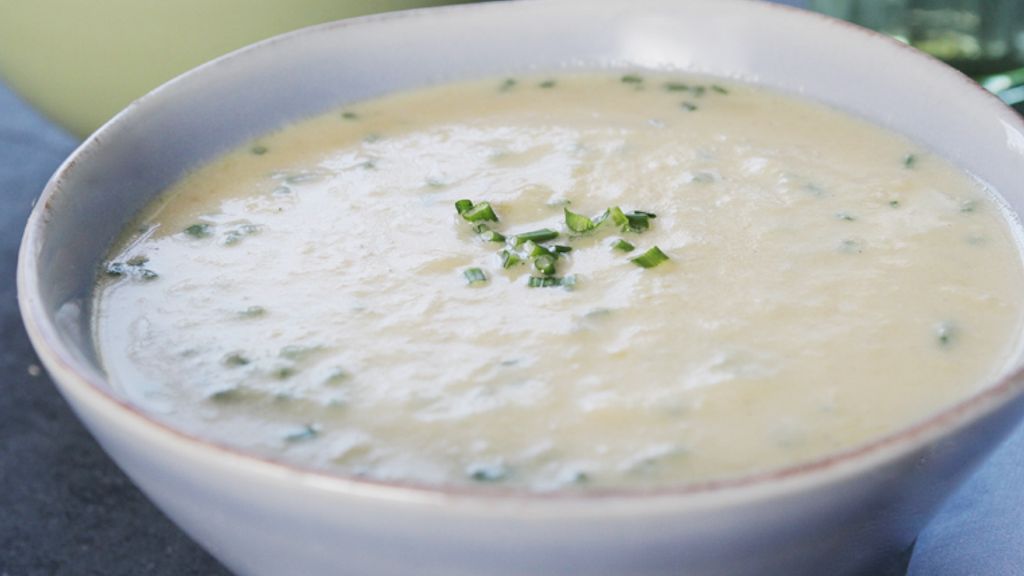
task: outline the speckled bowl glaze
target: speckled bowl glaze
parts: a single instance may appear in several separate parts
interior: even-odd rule
[[[570,0],[497,3],[408,12],[339,22],[278,37],[204,65],[140,99],[89,138],[55,174],[30,218],[19,258],[18,283],[21,308],[32,341],[66,398],[102,445],[160,508],[229,568],[245,575],[656,575],[872,575],[907,548],[941,501],[1012,427],[1024,409],[1021,369],[960,403],[869,444],[803,465],[738,479],[658,490],[538,495],[484,490],[448,490],[370,482],[286,466],[211,444],[161,425],[130,405],[109,386],[91,340],[88,300],[97,267],[109,244],[137,210],[185,172],[259,134],[342,103],[430,83],[481,76],[577,68],[634,67],[696,71],[740,79],[819,100],[905,134],[991,183],[1016,214],[1024,207],[1024,126],[1015,114],[950,68],[885,38],[827,18],[779,6],[736,0]]]

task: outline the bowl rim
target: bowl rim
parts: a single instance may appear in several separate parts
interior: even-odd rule
[[[671,499],[685,506],[727,502],[736,503],[796,492],[849,478],[895,461],[937,439],[966,427],[1024,395],[1024,365],[1017,367],[975,392],[916,421],[865,442],[803,462],[761,471],[668,486],[600,488],[581,491],[531,491],[526,488],[483,487],[369,479],[272,458],[185,432],[156,418],[116,394],[66,347],[40,296],[36,249],[42,245],[53,199],[63,193],[64,181],[73,178],[77,163],[86,160],[93,148],[100,147],[112,128],[128,120],[136,108],[196,74],[257,51],[269,50],[278,43],[295,41],[307,35],[331,33],[367,23],[440,16],[454,12],[509,9],[509,5],[555,3],[548,0],[509,0],[423,8],[362,16],[306,27],[253,43],[188,70],[132,102],[83,141],[58,168],[46,184],[29,217],[19,248],[17,270],[17,297],[24,325],[34,348],[62,394],[84,400],[113,419],[207,462],[225,461],[241,474],[254,473],[284,482],[305,481],[306,485],[342,494],[369,496],[385,500],[425,503],[480,502],[543,503],[546,508],[557,502],[582,510],[599,501],[635,501]],[[888,43],[891,48],[909,51],[930,74],[957,75],[967,90],[975,89],[990,99],[990,113],[1024,134],[1024,120],[995,96],[963,74],[940,61],[886,35],[815,12],[788,5],[754,0],[717,0],[723,6],[786,12],[800,24],[839,25],[858,35],[861,42]],[[634,5],[656,5],[660,0],[642,0]],[[692,0],[709,4],[712,0]]]

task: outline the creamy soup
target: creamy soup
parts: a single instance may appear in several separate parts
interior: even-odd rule
[[[152,204],[110,252],[95,295],[95,333],[103,363],[118,391],[162,420],[189,433],[276,459],[348,475],[426,485],[474,484],[536,490],[663,486],[736,476],[797,464],[877,439],[983,388],[1006,371],[1018,352],[1024,282],[1015,222],[980,183],[911,141],[830,109],[752,87],[702,77],[599,73],[491,80],[429,88],[351,105],[260,138],[188,175]]]

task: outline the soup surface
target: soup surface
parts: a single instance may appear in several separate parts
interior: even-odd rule
[[[132,400],[179,429],[276,459],[376,479],[431,485],[483,484],[537,490],[662,486],[735,476],[799,463],[891,433],[993,382],[1018,353],[1024,278],[1014,224],[984,186],[903,138],[821,106],[746,86],[701,77],[596,73],[447,85],[363,102],[267,135],[191,174],[161,196],[119,240],[104,266],[95,296],[95,331],[101,357],[115,386]]]

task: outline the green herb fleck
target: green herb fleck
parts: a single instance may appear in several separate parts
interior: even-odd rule
[[[291,366],[282,366],[275,369],[271,372],[272,376],[280,380],[284,380],[289,378],[293,376],[296,372],[295,368]]]
[[[252,318],[264,316],[266,314],[266,310],[263,306],[253,305],[255,306],[250,306],[240,311],[239,315],[246,318]]]
[[[535,243],[540,243],[552,240],[559,236],[559,232],[545,228],[515,235],[513,238],[514,245],[518,247],[528,241],[531,241]]]
[[[960,203],[959,211],[962,213],[971,213],[976,211],[978,207],[978,202],[975,200],[966,200]]]
[[[510,269],[518,264],[520,264],[522,260],[516,253],[510,250],[504,249],[498,252],[502,259],[502,265],[504,269]]]
[[[462,199],[455,202],[455,206],[458,214],[461,215],[463,214],[473,207],[473,201],[466,199]]]
[[[643,254],[630,260],[642,268],[653,268],[657,266],[661,263],[668,260],[670,258],[665,254],[656,246],[654,246]]]
[[[473,463],[467,467],[466,473],[469,478],[477,482],[486,483],[498,482],[507,478],[509,474],[509,470],[502,464],[498,462],[491,462],[489,463]]]
[[[627,253],[632,251],[635,249],[634,245],[622,239],[617,239],[612,245],[613,248]]]
[[[260,156],[265,154],[268,152],[268,148],[263,145],[255,145],[250,148],[250,152],[254,155]]]
[[[856,220],[856,217],[846,212],[839,212],[835,214],[835,218],[838,220],[851,222]]]
[[[911,153],[904,156],[903,161],[903,166],[908,169],[912,169],[917,165],[918,159],[916,155]]]
[[[898,208],[902,205],[901,204],[899,200],[890,200],[888,205],[892,208]]]
[[[145,265],[149,262],[149,258],[144,255],[136,255],[126,260],[126,265],[136,267]]]
[[[341,114],[341,118],[348,120],[355,120],[359,118],[359,116],[357,113],[350,111],[343,111]]]
[[[935,333],[937,341],[940,346],[945,348],[950,346],[955,343],[959,335],[959,329],[956,324],[950,321],[943,321],[938,324],[935,329]]]
[[[622,83],[635,85],[643,83],[643,78],[638,75],[628,74],[622,76],[620,80]]]
[[[474,205],[470,202],[470,207],[466,209],[466,204],[467,200],[461,200],[456,203],[456,208],[465,220],[472,222],[490,221],[497,222],[498,218],[492,208],[489,202],[481,202]]]
[[[487,229],[480,233],[480,237],[484,240],[490,242],[503,242],[506,240],[505,236],[495,231]]]
[[[536,270],[545,276],[553,276],[556,271],[555,263],[556,261],[555,257],[550,255],[540,255],[534,259],[534,266]]]
[[[568,228],[572,231],[580,234],[589,232],[597,228],[599,224],[607,218],[606,213],[599,218],[599,220],[594,220],[588,217],[572,212],[568,208],[564,208],[565,221]]]
[[[556,80],[550,79],[539,83],[537,87],[544,89],[550,89],[556,87]]]
[[[204,238],[208,237],[212,234],[210,225],[206,223],[196,223],[189,226],[184,229],[184,233],[194,238]]]
[[[696,97],[702,97],[706,91],[706,87],[698,85],[691,88],[691,93]]]
[[[563,245],[555,245],[550,248],[556,255],[566,253],[572,252],[573,248],[569,246]]]
[[[307,424],[309,423],[303,425],[299,428],[285,435],[284,440],[288,443],[293,443],[306,441],[314,439],[320,434],[320,427],[315,424]]]
[[[724,87],[720,85],[714,84],[710,85],[711,90],[712,90],[720,94],[725,95],[729,93],[729,91]]]
[[[687,91],[691,88],[688,84],[680,82],[667,82],[662,86],[666,91],[673,92]]]
[[[234,352],[225,356],[222,361],[226,365],[230,367],[237,367],[250,364],[250,360],[239,352]]]
[[[463,273],[469,285],[473,285],[486,282],[487,280],[486,276],[483,271],[479,268],[474,267],[474,268],[465,269]]]
[[[534,288],[539,287],[569,287],[574,286],[576,281],[575,276],[558,277],[550,276],[545,276],[541,277],[531,276],[528,280],[528,287]]]
[[[698,108],[695,104],[688,102],[684,102],[680,105],[683,110],[691,112],[697,110]]]
[[[125,275],[128,271],[128,267],[125,263],[119,262],[111,262],[106,265],[105,272],[108,276],[115,277],[120,277]]]
[[[513,78],[506,78],[499,87],[499,90],[503,92],[509,91],[517,85],[517,81]]]
[[[245,395],[241,388],[236,387],[228,388],[227,389],[219,390],[209,395],[208,399],[217,403],[233,403],[242,400]]]

